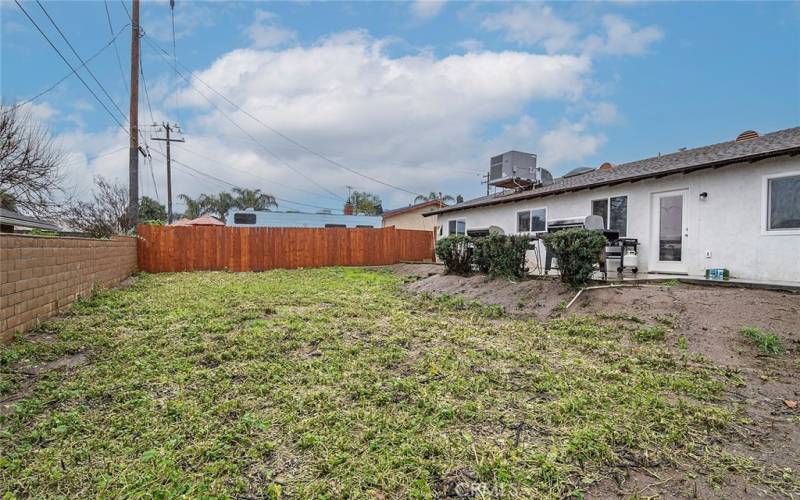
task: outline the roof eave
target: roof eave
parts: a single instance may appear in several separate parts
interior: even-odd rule
[[[508,203],[546,196],[550,196],[600,187],[639,181],[652,178],[658,178],[676,174],[687,173],[710,168],[718,168],[729,165],[747,162],[751,163],[770,158],[787,155],[792,156],[800,154],[800,147],[796,147],[744,156],[731,159],[727,159],[660,172],[656,172],[623,178],[571,187],[567,187],[541,193],[530,192],[529,196],[521,196],[509,199],[490,200],[465,207],[452,206],[428,212],[422,215],[428,216],[452,212]]]

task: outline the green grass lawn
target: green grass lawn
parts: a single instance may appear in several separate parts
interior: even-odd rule
[[[548,324],[505,318],[500,310],[446,298],[411,297],[402,290],[402,279],[388,272],[343,268],[246,274],[202,273],[143,275],[131,288],[103,293],[76,305],[69,317],[50,322],[0,351],[0,400],[18,391],[27,378],[17,367],[84,351],[87,365],[45,373],[13,411],[0,419],[0,491],[15,496],[236,496],[421,497],[467,490],[484,495],[554,496],[580,495],[620,466],[720,462],[728,456],[712,445],[737,418],[736,409],[721,403],[720,395],[736,376],[673,356],[658,341],[628,342],[623,329],[588,319],[553,320]]]

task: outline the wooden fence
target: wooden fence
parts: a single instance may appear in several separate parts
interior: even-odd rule
[[[280,268],[387,265],[405,261],[431,261],[434,257],[434,236],[432,231],[406,230],[393,228],[250,228],[205,226],[183,227],[169,227],[153,225],[139,225],[137,229],[138,237],[138,266],[141,271],[152,272],[196,271],[200,270],[259,271]]]

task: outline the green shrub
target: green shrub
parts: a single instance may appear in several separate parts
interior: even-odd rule
[[[472,270],[472,240],[469,236],[456,235],[453,235],[437,240],[435,249],[437,257],[443,261],[446,274],[469,275]]]
[[[46,230],[37,228],[34,228],[30,230],[29,234],[32,235],[37,236],[41,236],[54,237],[59,236],[59,233],[55,231]]]
[[[508,236],[497,234],[491,234],[485,237],[474,240],[473,262],[480,272],[494,276],[500,276],[510,278],[522,278],[527,274],[526,264],[526,252],[528,248],[528,238],[524,236]]]
[[[780,338],[773,333],[764,333],[761,329],[754,327],[744,327],[740,329],[740,333],[751,341],[765,354],[779,354],[785,352],[786,348]]]
[[[574,287],[579,287],[586,284],[594,271],[594,265],[599,262],[599,257],[607,241],[601,233],[590,230],[575,228],[542,235],[542,239],[548,251],[553,253],[558,262],[558,268],[562,281]]]
[[[492,234],[490,236],[479,238],[473,241],[473,250],[472,259],[474,265],[480,273],[489,274],[491,265],[490,263],[492,259],[492,246],[489,241],[498,235]]]

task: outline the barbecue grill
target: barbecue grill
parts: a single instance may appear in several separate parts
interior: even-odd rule
[[[626,268],[631,269],[635,275],[638,271],[638,240],[634,238],[620,238],[618,231],[606,230],[602,217],[594,215],[584,217],[568,218],[549,221],[547,226],[548,232],[555,232],[566,229],[579,228],[594,230],[601,233],[606,238],[607,242],[603,252],[599,257],[599,269],[603,274],[605,280],[610,273],[622,274]],[[553,268],[553,255],[546,251],[545,262],[545,275]]]
[[[548,221],[547,228],[547,232],[550,233],[573,228],[580,228],[598,231],[604,235],[607,240],[617,240],[620,234],[616,231],[605,230],[602,217],[595,215],[588,215],[590,216],[559,219]],[[552,267],[553,255],[547,250],[545,258],[545,274],[548,274]],[[602,262],[600,268],[604,269]]]

